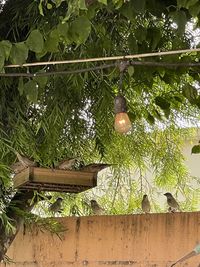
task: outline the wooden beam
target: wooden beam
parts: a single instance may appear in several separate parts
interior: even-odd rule
[[[72,171],[52,169],[31,167],[24,170],[18,174],[14,178],[14,187],[24,189],[31,190],[47,191],[70,192],[78,193],[94,187],[97,185],[97,173],[90,172],[76,171]]]
[[[25,169],[21,172],[14,176],[13,180],[14,184],[14,187],[17,187],[21,185],[22,184],[24,184],[29,181],[30,170],[31,169],[27,168]]]
[[[73,171],[59,170],[55,170],[43,168],[32,168],[31,173],[31,177],[32,177],[31,181],[42,183],[49,183],[77,185],[93,186],[93,179],[94,173],[89,172]]]

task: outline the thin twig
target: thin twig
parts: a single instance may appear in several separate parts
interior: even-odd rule
[[[176,67],[196,67],[200,66],[200,63],[188,63],[184,62],[176,63],[160,62],[152,62],[138,61],[134,61],[129,63],[131,64],[129,65],[138,66],[150,66],[167,67],[171,68]]]
[[[78,74],[86,72],[90,72],[91,71],[104,69],[114,67],[117,65],[114,63],[112,64],[110,64],[93,67],[89,68],[73,70],[65,71],[57,71],[45,72],[27,73],[0,73],[0,77],[41,77],[46,76],[61,75],[74,74]]]
[[[89,62],[108,61],[124,60],[138,58],[152,57],[159,56],[171,55],[178,54],[196,52],[200,52],[200,48],[195,48],[197,49],[188,49],[171,51],[159,52],[147,53],[131,55],[121,56],[104,57],[96,58],[81,59],[69,60],[57,61],[37,62],[31,63],[27,63],[20,65],[21,64],[6,65],[5,68],[9,68],[26,67],[38,66],[49,65],[68,64],[82,63]]]
[[[112,211],[112,210],[114,206],[117,194],[118,188],[120,184],[120,177],[118,174],[117,179],[116,189],[115,187],[114,195],[112,200],[111,207],[110,211]]]

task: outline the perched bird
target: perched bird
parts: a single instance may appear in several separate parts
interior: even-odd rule
[[[150,203],[148,199],[148,196],[145,194],[143,197],[141,205],[142,207],[142,211],[145,213],[149,213],[151,208],[150,205]]]
[[[90,201],[91,205],[91,208],[94,215],[103,215],[105,212],[105,210],[99,206],[99,205],[96,200],[92,200]]]
[[[179,205],[175,199],[172,195],[171,193],[166,193],[164,194],[167,198],[167,204],[168,204],[170,208],[169,210],[172,212],[176,210],[179,210],[180,212],[180,208]]]
[[[63,199],[61,197],[57,198],[57,199],[54,203],[50,205],[49,210],[50,212],[54,213],[61,212],[61,208]]]
[[[26,168],[24,166],[20,161],[17,162],[13,163],[10,167],[15,174],[19,173]]]
[[[17,152],[16,153],[17,157],[19,161],[20,162],[21,162],[24,167],[24,168],[37,166],[37,163],[34,161],[26,157],[21,155]]]
[[[110,164],[92,163],[91,164],[84,166],[81,168],[81,171],[92,172],[98,172],[104,169],[105,168],[110,167],[108,166],[112,166]]]
[[[75,158],[71,158],[73,159],[66,159],[62,161],[58,164],[58,169],[65,170],[72,170],[75,164],[77,159]]]

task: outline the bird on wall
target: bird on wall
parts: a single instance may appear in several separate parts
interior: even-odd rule
[[[56,201],[54,203],[50,205],[49,210],[51,213],[58,213],[59,212],[60,214],[62,205],[63,198],[59,197],[58,197]]]
[[[71,158],[73,159],[66,159],[62,161],[58,164],[58,169],[65,170],[71,170],[73,169],[77,159],[75,158]]]
[[[149,213],[151,208],[149,200],[147,195],[145,194],[143,197],[141,205],[142,207],[142,211],[145,213]]]
[[[110,164],[92,163],[91,164],[84,166],[81,168],[81,171],[92,172],[98,172],[106,168],[111,166]]]
[[[105,210],[102,208],[100,206],[97,202],[96,200],[91,200],[90,203],[91,203],[91,207],[93,215],[101,215],[105,214]]]
[[[24,167],[24,168],[37,166],[37,163],[36,162],[32,160],[27,157],[23,156],[17,152],[15,152],[19,161],[20,162],[21,162]]]
[[[164,194],[167,198],[167,203],[169,206],[169,211],[172,212],[177,211],[177,210],[181,211],[179,205],[175,199],[172,195],[172,194],[168,192]]]

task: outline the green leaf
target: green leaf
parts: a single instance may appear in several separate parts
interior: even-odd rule
[[[115,7],[115,9],[117,9],[121,8],[124,2],[123,0],[112,0],[113,3]]]
[[[21,43],[17,43],[13,45],[10,53],[10,59],[13,65],[14,64],[19,64],[21,65],[26,62],[26,60],[28,56],[28,49],[27,45],[23,42],[19,42]]]
[[[152,112],[154,117],[160,121],[163,121],[162,115],[159,113],[157,109],[154,109]]]
[[[136,30],[135,32],[135,36],[138,42],[141,43],[145,40],[146,40],[147,30],[146,28],[140,25]]]
[[[148,118],[146,118],[149,123],[149,124],[154,125],[155,121],[155,119],[149,112],[147,117]]]
[[[33,30],[30,34],[26,42],[27,45],[31,51],[38,53],[42,52],[44,45],[44,40],[42,35],[39,30],[35,29],[37,30]]]
[[[159,96],[155,98],[155,102],[157,106],[158,105],[161,109],[166,110],[168,110],[170,107],[170,103],[165,99],[162,97]]]
[[[200,12],[200,4],[198,3],[194,5],[189,7],[189,12],[193,17],[197,17]]]
[[[132,112],[129,111],[128,114],[129,118],[132,123],[136,120],[137,116],[136,113]]]
[[[194,6],[197,2],[199,5],[199,0],[190,0],[185,2],[188,2],[186,3],[186,7],[187,9],[192,6]]]
[[[197,89],[189,84],[185,85],[184,86],[182,89],[182,92],[185,97],[186,97],[191,104],[195,104],[195,102],[197,98],[198,94]]]
[[[79,0],[79,9],[83,10],[87,10],[87,9],[86,5],[85,0]]]
[[[163,68],[159,68],[158,70],[159,76],[163,78],[165,75],[165,71],[167,71]]]
[[[177,0],[177,4],[178,8],[185,7],[186,7],[188,0]]]
[[[200,152],[200,145],[196,145],[192,147],[191,153],[194,154],[199,154]]]
[[[136,16],[136,13],[135,13],[132,1],[128,1],[130,2],[126,2],[120,9],[120,12],[127,18],[131,21],[134,21]]]
[[[56,28],[51,31],[49,36],[51,37],[49,38],[57,39],[59,43],[59,38],[60,34],[57,28]]]
[[[8,60],[10,55],[11,47],[12,49],[12,43],[11,45],[10,41],[6,40],[4,40],[0,42],[0,46],[2,47],[4,51],[5,59]]]
[[[132,53],[137,53],[138,51],[138,47],[136,38],[132,35],[134,34],[130,34],[128,38],[128,46],[131,54]]]
[[[53,38],[49,36],[45,42],[45,50],[49,52],[57,52],[60,50],[58,49],[59,39],[57,38]]]
[[[197,96],[193,101],[196,106],[200,109],[200,96]]]
[[[63,18],[63,22],[65,22],[69,20],[72,15],[78,11],[79,5],[78,1],[76,0],[77,1],[71,0],[66,1],[68,2],[68,6],[67,13],[64,19]]]
[[[1,45],[1,42],[0,44],[0,69],[1,73],[4,66],[5,58],[5,53],[4,49]]]
[[[36,57],[38,61],[39,60],[43,57],[45,56],[48,51],[46,49],[44,45],[44,48],[42,52],[38,53],[36,53]]]
[[[177,11],[176,11],[172,13],[171,14],[171,15],[174,21],[177,25],[178,27],[178,31],[179,35],[180,35],[184,34],[185,30],[185,27],[187,22],[187,18],[185,12],[181,10]]]
[[[39,11],[40,15],[44,16],[42,3],[43,1],[44,0],[40,0],[40,2],[38,6]]]
[[[48,3],[47,4],[47,9],[51,10],[52,8],[52,4]]]
[[[157,46],[160,41],[161,37],[162,37],[161,32],[160,30],[155,28],[151,28],[150,30],[151,40],[151,46],[152,50],[155,50]]]
[[[37,103],[38,93],[38,86],[36,81],[32,80],[28,81],[28,82],[24,84],[24,91],[27,97],[27,100],[33,102],[33,103]]]
[[[103,4],[106,5],[107,5],[107,0],[98,0],[98,2]]]
[[[163,110],[166,118],[169,119],[170,113],[170,109],[165,109]]]
[[[39,85],[40,88],[44,88],[46,86],[48,79],[48,77],[46,76],[36,76],[32,79]],[[40,73],[42,73],[41,71]]]
[[[174,100],[180,103],[183,103],[183,99],[178,96],[174,96]]]
[[[0,56],[0,72],[5,72],[3,70],[5,59],[1,54]]]
[[[18,86],[18,90],[20,94],[20,96],[22,96],[24,91],[24,87],[23,78],[21,77],[20,76]]]
[[[57,28],[59,35],[60,36],[61,36],[66,40],[67,38],[67,41],[69,36],[68,35],[69,27],[68,23],[61,23],[59,24],[58,24]]]
[[[129,66],[127,71],[128,71],[129,76],[132,77],[134,73],[134,67],[133,66]]]
[[[98,6],[96,3],[95,5],[91,5],[88,10],[87,13],[88,20],[89,19],[91,19],[95,17],[97,8],[98,8]]]
[[[57,9],[61,4],[63,2],[67,0],[52,0],[52,1],[56,6]]]
[[[80,17],[79,17],[71,23],[70,32],[70,34],[74,42],[78,44],[78,45],[85,42],[87,39],[90,33],[91,29],[91,24],[87,17],[83,16],[82,16]]]
[[[135,12],[138,13],[142,13],[146,10],[145,9],[146,0],[132,0],[133,5],[134,9]]]

